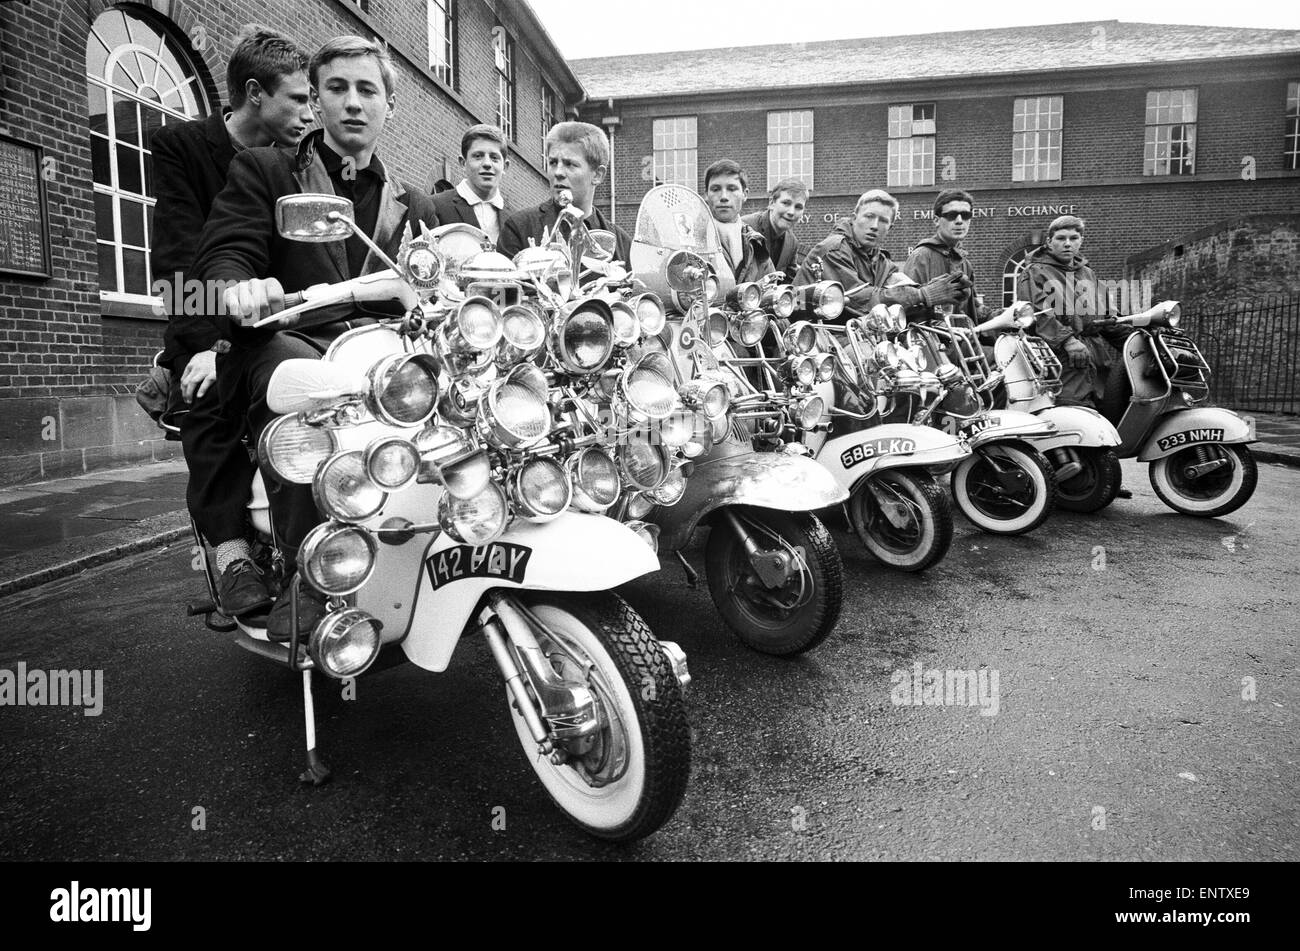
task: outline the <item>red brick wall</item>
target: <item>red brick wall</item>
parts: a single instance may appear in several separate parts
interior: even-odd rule
[[[161,343],[162,323],[131,311],[131,317],[107,316],[99,296],[87,113],[85,46],[90,22],[109,5],[102,0],[36,0],[0,5],[0,57],[5,69],[0,95],[0,131],[41,146],[55,161],[55,175],[46,184],[53,277],[47,281],[0,276],[0,482],[83,471],[86,466],[170,456],[175,444],[163,445],[129,396]],[[517,207],[542,200],[546,192],[541,160],[539,66],[529,38],[513,23],[511,6],[478,0],[458,0],[459,75],[456,90],[448,90],[427,75],[427,26],[424,4],[407,0],[372,0],[366,14],[345,0],[156,0],[127,6],[153,11],[186,38],[201,24],[209,41],[204,51],[193,50],[212,102],[225,101],[225,61],[240,25],[260,21],[293,35],[308,48],[341,33],[380,36],[390,44],[397,73],[397,113],[384,135],[381,152],[398,177],[424,189],[441,176],[444,158],[450,163],[454,183],[461,134],[469,124],[495,121],[497,95],[491,44],[496,5],[516,42],[517,151],[504,184],[508,201]]]

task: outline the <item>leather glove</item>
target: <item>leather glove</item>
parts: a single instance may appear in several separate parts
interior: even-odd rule
[[[1063,343],[1070,366],[1074,368],[1087,368],[1093,361],[1091,351],[1087,346],[1077,339],[1069,338]]]
[[[944,275],[933,279],[921,287],[922,298],[927,306],[932,307],[943,304],[959,304],[965,297],[964,275],[958,272]]]

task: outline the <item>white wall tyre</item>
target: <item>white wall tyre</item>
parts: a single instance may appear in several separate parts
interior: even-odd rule
[[[1075,450],[1083,470],[1070,479],[1056,481],[1056,503],[1061,509],[1085,514],[1099,511],[1112,503],[1121,486],[1122,471],[1117,456],[1111,449],[1102,447],[1089,447]]]
[[[903,571],[920,572],[941,560],[949,549],[953,533],[953,520],[947,495],[925,471],[887,470],[868,477],[857,486],[848,503],[850,521],[855,532],[869,552],[883,564]],[[867,481],[876,481],[878,491],[897,494],[898,501],[906,507],[910,516],[909,523],[901,529],[890,521]]]
[[[577,825],[593,836],[617,842],[630,842],[652,834],[672,817],[684,796],[690,769],[690,737],[681,690],[657,641],[643,619],[620,598],[610,593],[571,595],[549,594],[526,595],[526,607],[564,643],[557,645],[542,631],[533,632],[555,668],[569,678],[587,681],[601,711],[602,730],[593,750],[574,762],[557,765],[538,755],[536,745],[521,715],[510,702],[512,719],[527,758],[553,801]],[[583,775],[584,769],[611,780],[605,785],[593,785]],[[621,770],[615,765],[621,758],[625,765]]]
[[[1152,462],[1149,468],[1149,479],[1156,494],[1167,506],[1181,513],[1206,518],[1225,515],[1239,508],[1249,500],[1256,488],[1258,475],[1256,463],[1247,445],[1193,445]],[[1189,478],[1185,470],[1186,466],[1225,458],[1230,465],[1196,478]]]
[[[1018,535],[1032,531],[1044,522],[1052,511],[1056,491],[1054,474],[1050,463],[1039,451],[1020,442],[1001,442],[983,446],[957,466],[952,475],[953,499],[963,514],[978,527],[991,534]],[[996,478],[997,473],[987,457],[995,457],[999,465],[1012,467],[1024,475],[1021,487],[1013,492],[1007,491]]]

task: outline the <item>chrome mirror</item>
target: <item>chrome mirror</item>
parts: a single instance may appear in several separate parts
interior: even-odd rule
[[[352,201],[334,195],[314,194],[296,194],[279,197],[275,209],[275,220],[278,233],[286,239],[311,243],[325,243],[344,239],[352,235],[354,215]]]

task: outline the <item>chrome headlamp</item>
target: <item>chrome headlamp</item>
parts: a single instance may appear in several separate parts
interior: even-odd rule
[[[678,409],[673,411],[660,421],[656,429],[660,443],[673,449],[680,449],[689,443],[697,427],[697,412],[687,409]]]
[[[617,501],[621,493],[621,485],[618,468],[612,456],[600,447],[589,447],[568,457],[564,463],[572,485],[572,506],[581,511],[596,514],[602,514]]]
[[[557,320],[552,336],[552,349],[558,361],[566,372],[577,375],[591,374],[603,368],[610,358],[614,349],[613,317],[608,303],[596,297],[565,305]]]
[[[647,523],[638,518],[624,523],[627,528],[631,530],[657,554],[658,550],[660,531],[660,526]],[[649,508],[642,514],[648,514]]]
[[[313,482],[313,496],[319,510],[328,518],[349,523],[361,522],[377,514],[388,499],[388,493],[372,481],[367,471],[362,450],[339,451],[321,466]]]
[[[793,405],[794,417],[800,429],[809,430],[815,427],[825,413],[825,402],[820,396],[810,396],[797,402]]]
[[[846,296],[842,285],[836,281],[822,281],[810,287],[807,292],[809,301],[815,314],[825,320],[836,320],[841,316],[845,308]]]
[[[669,452],[664,446],[652,443],[645,433],[634,433],[617,446],[616,457],[621,475],[626,483],[638,490],[648,490],[660,485],[668,475],[670,464]]]
[[[656,294],[646,293],[629,298],[628,303],[635,312],[640,330],[643,335],[655,336],[662,332],[666,322],[666,310],[662,301]]]
[[[506,308],[501,315],[502,335],[496,346],[495,361],[498,367],[504,369],[517,363],[530,360],[544,348],[546,343],[546,324],[540,312],[530,304],[519,304]]]
[[[298,563],[304,577],[312,587],[328,595],[340,597],[356,591],[366,584],[373,572],[377,556],[377,542],[371,533],[355,526],[326,521],[312,529],[304,539],[300,547]]]
[[[707,377],[699,377],[683,384],[678,391],[684,405],[701,411],[710,421],[724,417],[730,407],[731,395],[725,384],[718,380]]]
[[[661,483],[657,486],[646,491],[645,495],[659,506],[671,506],[680,501],[686,491],[686,478],[681,468],[671,468]]]
[[[337,451],[337,441],[333,432],[322,427],[310,426],[298,414],[281,416],[265,427],[258,441],[258,456],[260,464],[282,482],[307,485],[311,483],[319,466]]]
[[[364,467],[371,481],[382,489],[392,491],[404,488],[416,479],[420,466],[420,453],[412,441],[397,435],[379,436],[370,442],[364,452]]]
[[[441,329],[443,340],[447,349],[456,353],[471,353],[491,350],[502,337],[502,315],[496,303],[482,296],[472,296],[466,298],[444,324]]]
[[[665,418],[677,407],[678,395],[675,387],[671,359],[664,353],[647,353],[624,369],[619,382],[619,389],[632,410],[650,419],[660,420]]]
[[[654,510],[654,503],[645,496],[643,492],[635,491],[628,496],[624,513],[625,517],[633,519],[641,519]]]
[[[729,327],[729,335],[732,340],[743,347],[752,347],[757,345],[762,339],[767,330],[770,320],[769,316],[761,310],[753,310],[731,316]]]
[[[705,342],[709,348],[717,347],[727,339],[730,323],[728,316],[723,310],[711,309],[705,312],[700,322]],[[699,314],[700,310],[693,308],[693,314]]]
[[[632,306],[622,301],[614,301],[610,303],[614,344],[618,347],[628,347],[634,344],[640,339],[641,333],[635,310]]]
[[[781,285],[763,292],[761,300],[761,307],[778,318],[787,319],[793,314],[796,306],[796,296],[792,288],[787,285]]]
[[[420,457],[420,465],[417,481],[424,484],[441,484],[456,498],[469,499],[484,491],[490,479],[491,466],[488,456],[465,431],[451,426],[436,426],[427,428],[415,436],[414,443]]]
[[[783,366],[787,380],[803,386],[810,386],[817,380],[817,364],[813,356],[796,354],[787,358]]]
[[[757,283],[753,282],[739,283],[728,295],[728,302],[742,311],[753,311],[758,310],[762,307],[763,295],[762,287]]]
[[[485,545],[497,539],[507,528],[509,521],[509,513],[506,495],[496,483],[489,481],[481,492],[469,498],[458,498],[449,493],[442,496],[439,502],[438,517],[440,525],[446,533],[459,542],[475,546]]]
[[[573,490],[569,475],[564,466],[551,457],[536,457],[513,469],[507,478],[507,491],[517,514],[530,521],[540,523],[552,520],[567,510],[573,499]]]
[[[479,413],[476,423],[478,434],[490,445],[499,449],[520,449],[536,444],[549,434],[552,422],[551,410],[547,401],[548,386],[544,371],[532,364],[519,364],[489,386],[479,402]]]
[[[816,353],[811,355],[816,367],[816,381],[822,383],[831,382],[834,378],[837,362],[836,355],[827,353]]]
[[[815,328],[808,321],[799,321],[790,325],[786,330],[783,336],[787,352],[798,354],[809,354],[815,349],[817,340]]]
[[[348,608],[326,616],[311,634],[308,643],[308,650],[316,669],[338,680],[360,675],[375,661],[382,646],[381,622],[358,608]]]
[[[368,372],[370,390],[366,398],[367,407],[375,418],[391,426],[408,427],[422,424],[432,416],[437,406],[439,362],[431,353],[414,354],[392,354],[376,362]]]
[[[681,448],[682,455],[688,459],[695,459],[709,452],[713,447],[714,443],[712,422],[703,412],[695,412],[693,416],[693,430],[689,439]]]

